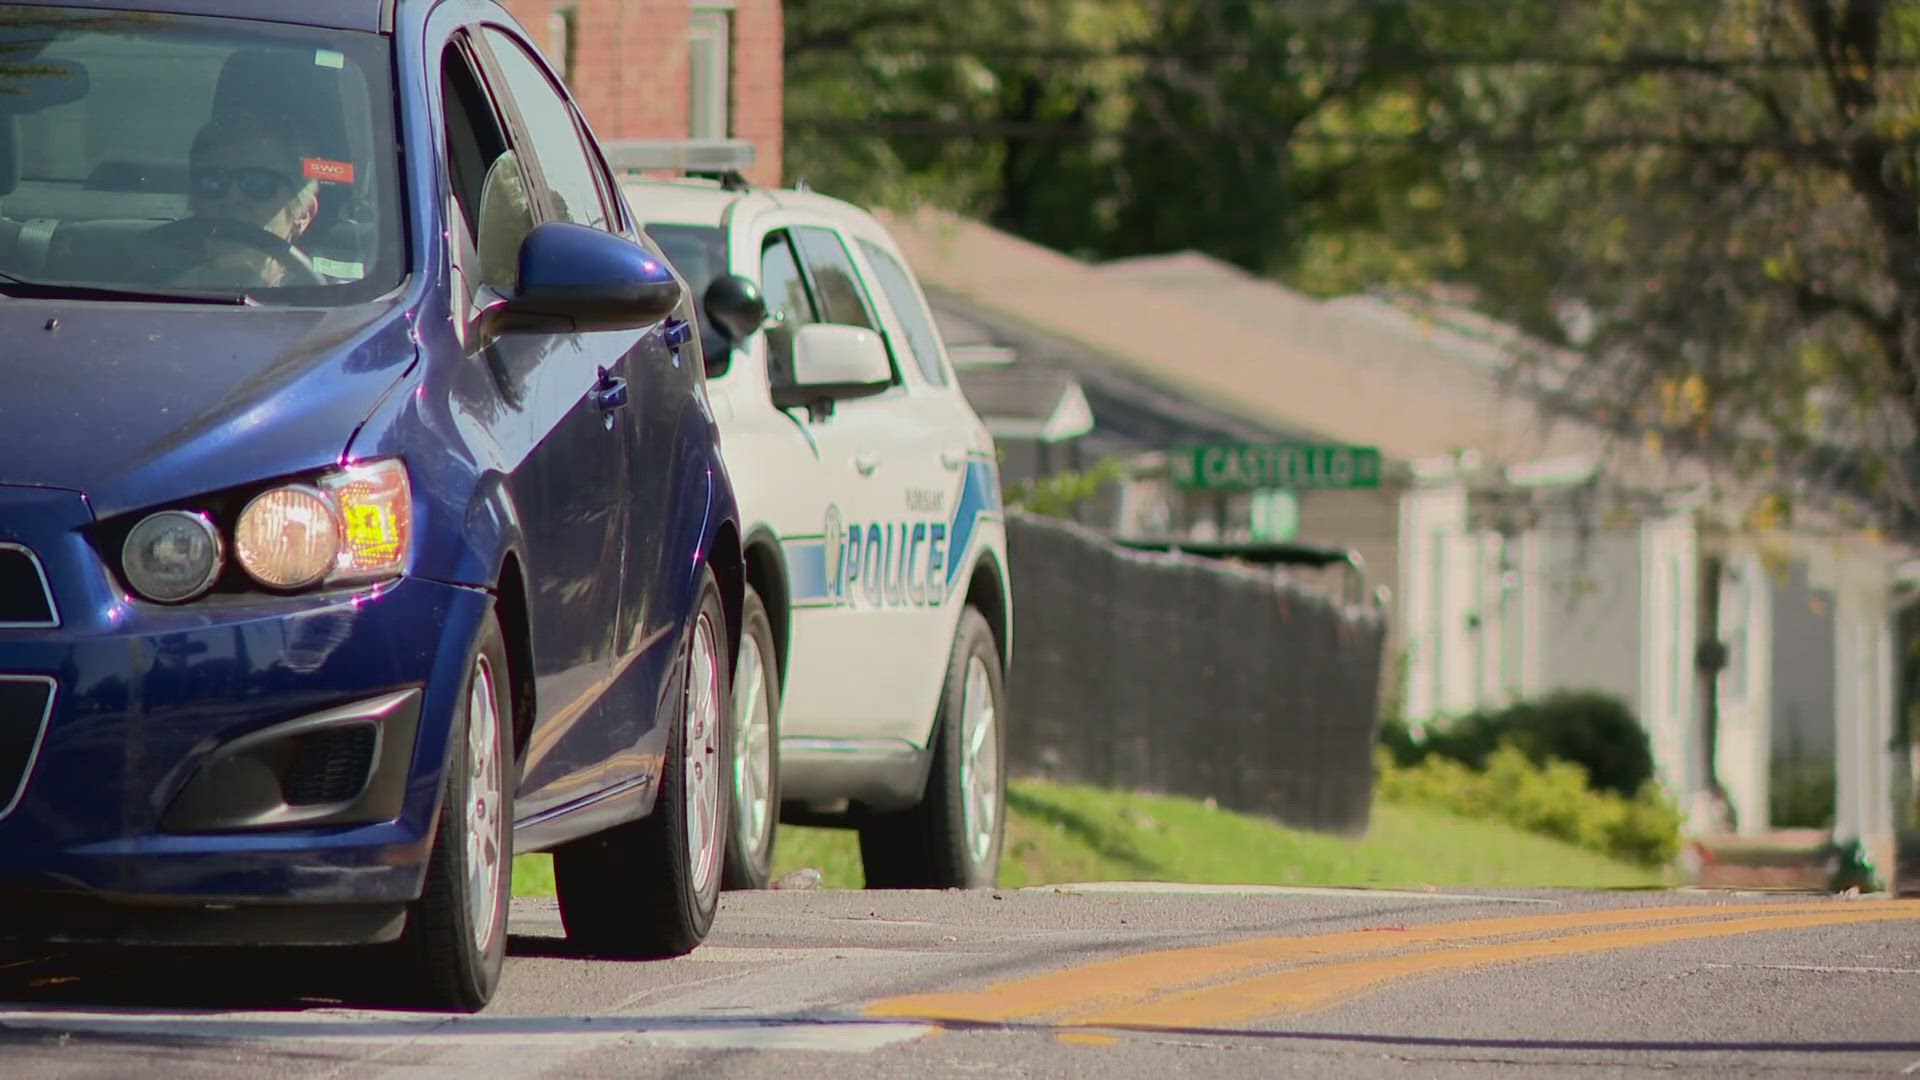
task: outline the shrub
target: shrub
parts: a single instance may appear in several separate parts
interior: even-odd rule
[[[1041,516],[1071,520],[1082,502],[1098,493],[1106,484],[1125,479],[1126,470],[1122,459],[1108,456],[1086,470],[1054,472],[1046,476],[1016,482],[1006,497],[1007,505]]]
[[[1434,805],[1468,817],[1496,819],[1614,857],[1646,865],[1665,865],[1677,855],[1681,847],[1679,813],[1656,784],[1647,781],[1631,798],[1591,787],[1585,770],[1575,763],[1551,760],[1539,765],[1515,745],[1502,745],[1488,753],[1483,770],[1446,756],[1432,755],[1412,766],[1397,765],[1392,750],[1384,746],[1376,751],[1379,796],[1389,801]]]
[[[1499,746],[1513,745],[1537,766],[1560,760],[1581,766],[1590,787],[1632,799],[1655,775],[1650,740],[1631,710],[1617,698],[1595,691],[1572,690],[1514,703],[1502,709],[1480,711],[1435,725],[1420,739],[1414,739],[1406,727],[1397,721],[1382,723],[1380,740],[1399,765],[1411,765],[1436,755],[1477,769],[1485,767]]]
[[[1793,752],[1788,755],[1774,758],[1770,764],[1769,813],[1771,824],[1778,828],[1832,829],[1836,800],[1835,762],[1832,755]]]
[[[1620,699],[1594,691],[1562,691],[1537,700],[1517,702],[1500,715],[1506,737],[1537,763],[1555,759],[1579,764],[1585,769],[1590,787],[1632,799],[1654,776],[1654,764],[1649,737],[1631,710]]]
[[[1425,740],[1415,738],[1405,721],[1396,716],[1389,715],[1381,718],[1378,725],[1377,738],[1379,745],[1387,751],[1396,765],[1407,766],[1415,764],[1427,756],[1430,744]]]

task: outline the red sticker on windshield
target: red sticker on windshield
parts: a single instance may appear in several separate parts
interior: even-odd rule
[[[354,165],[348,162],[317,158],[302,158],[304,176],[323,182],[352,184],[354,180]]]

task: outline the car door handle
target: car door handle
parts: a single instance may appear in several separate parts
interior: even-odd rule
[[[940,460],[943,467],[949,470],[958,470],[965,464],[968,454],[963,450],[941,450],[940,455]]]
[[[879,454],[869,451],[859,451],[853,457],[852,462],[857,471],[863,476],[870,475],[876,470],[881,460]]]
[[[599,410],[609,413],[625,407],[629,400],[627,381],[622,377],[611,376],[605,368],[599,368],[599,380],[588,396]]]

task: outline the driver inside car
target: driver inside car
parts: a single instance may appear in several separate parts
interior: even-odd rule
[[[200,129],[191,147],[188,180],[188,217],[156,229],[148,239],[173,250],[172,263],[183,269],[169,284],[185,286],[266,287],[320,282],[309,259],[295,244],[318,213],[318,181],[306,175],[305,158],[295,140],[283,130],[260,119],[244,116],[211,122]]]

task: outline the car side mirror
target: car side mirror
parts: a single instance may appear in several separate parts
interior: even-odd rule
[[[518,287],[511,296],[494,295],[482,304],[476,322],[482,340],[517,329],[559,333],[639,329],[659,322],[673,312],[684,298],[684,287],[667,264],[639,244],[611,233],[578,224],[555,221],[534,226],[521,242],[518,257]]]
[[[765,303],[756,284],[745,277],[735,274],[724,274],[712,281],[706,289],[702,300],[703,308],[711,322],[735,343],[742,342],[760,329],[767,318]]]
[[[815,323],[800,326],[793,336],[793,382],[773,388],[773,403],[779,407],[817,406],[821,403],[880,394],[894,384],[894,370],[885,342],[877,331],[848,325]]]

